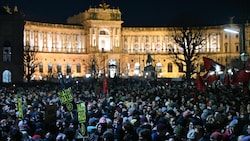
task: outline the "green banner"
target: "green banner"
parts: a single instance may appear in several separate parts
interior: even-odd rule
[[[64,90],[59,93],[61,101],[62,104],[65,105],[67,110],[69,111],[73,111],[74,107],[73,97],[70,89],[66,89]]]
[[[78,103],[77,106],[78,116],[78,120],[80,123],[85,122],[86,122],[86,107],[85,102],[80,102],[82,103]]]
[[[86,135],[87,131],[86,133],[86,126],[85,125],[87,116],[86,118],[86,103],[84,102],[79,103],[77,105],[78,119],[78,120],[81,125],[81,131],[82,135]]]
[[[23,119],[23,115],[22,104],[22,98],[18,98],[18,114],[19,118]]]

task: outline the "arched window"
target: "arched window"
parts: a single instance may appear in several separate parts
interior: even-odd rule
[[[49,62],[48,65],[48,73],[52,73],[52,63]]]
[[[236,51],[239,52],[240,48],[239,50],[239,45],[236,45]]]
[[[67,67],[66,71],[68,75],[69,74],[71,73],[71,64],[69,63],[67,63],[66,69]]]
[[[5,83],[11,83],[11,72],[9,70],[5,70],[4,72],[3,70],[2,78],[2,82]]]
[[[228,52],[228,43],[226,43],[224,44],[225,48],[225,52]]]
[[[172,71],[173,68],[171,67],[173,67],[172,64],[173,63],[168,63],[168,72],[173,72],[173,69]]]
[[[57,65],[57,72],[60,73],[62,68],[61,69],[61,64],[59,62]]]
[[[156,65],[155,71],[158,72],[162,72],[162,64],[158,62]]]
[[[179,73],[180,72],[184,72],[183,68],[183,64],[181,62],[178,66]]]
[[[77,73],[81,73],[81,67],[80,63],[77,63],[76,68]]]
[[[43,63],[41,61],[39,64],[39,72],[42,73],[43,73]]]
[[[133,67],[135,67],[134,72],[135,75],[140,75],[140,65],[138,61],[136,64],[135,62],[135,66]]]
[[[102,30],[100,31],[100,35],[108,35],[106,31]]]

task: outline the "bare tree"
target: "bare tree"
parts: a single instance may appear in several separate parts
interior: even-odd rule
[[[202,48],[204,44],[205,40],[202,35],[204,33],[203,32],[202,28],[198,27],[187,27],[183,28],[175,28],[174,31],[173,38],[177,46],[175,47],[171,46],[171,51],[173,55],[172,58],[173,59],[175,64],[180,68],[184,68],[185,67],[187,69],[183,69],[184,76],[188,82],[189,81],[190,81],[192,77],[193,74],[197,73],[196,70],[197,70],[198,62],[200,51]]]
[[[37,51],[35,49],[31,49],[31,47],[30,46],[26,46],[24,50],[24,58],[25,72],[25,76],[28,82],[30,82],[31,78],[31,76],[35,73],[36,69],[38,66],[38,64],[36,62],[36,57]]]

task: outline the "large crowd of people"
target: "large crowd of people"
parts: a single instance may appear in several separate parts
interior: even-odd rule
[[[133,79],[132,78],[122,79],[118,79],[108,80],[108,93],[103,95],[101,89],[102,81],[82,81],[77,83],[73,82],[63,86],[59,83],[47,84],[38,84],[30,86],[22,85],[1,86],[0,93],[0,141],[23,141],[76,141],[80,140],[93,141],[192,141],[250,141],[250,97],[249,92],[242,91],[240,88],[227,88],[223,86],[210,87],[205,91],[198,91],[195,86],[185,82],[174,82],[163,80],[157,80]],[[68,112],[63,103],[62,105],[59,93],[65,88],[69,88],[72,93],[74,103],[86,102],[86,116],[85,131],[83,134],[83,124],[79,124],[77,108]],[[57,108],[54,113],[45,113],[49,105],[53,105]],[[21,97],[22,107],[22,116],[20,119],[20,111],[17,99]],[[54,114],[55,118],[50,117]]]

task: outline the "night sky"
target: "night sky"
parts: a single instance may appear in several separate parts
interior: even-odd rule
[[[110,7],[119,8],[122,13],[123,26],[172,26],[195,25],[214,25],[225,24],[229,23],[229,17],[235,16],[235,23],[241,22],[250,16],[250,8],[247,8],[248,4],[247,0],[178,0],[103,0],[107,3],[110,4]],[[66,23],[66,19],[70,16],[77,14],[86,10],[90,7],[98,7],[99,3],[104,2],[102,0],[0,0],[0,6],[9,5],[11,8],[17,5],[19,10],[23,12],[28,20],[32,20],[45,22],[56,23]]]

